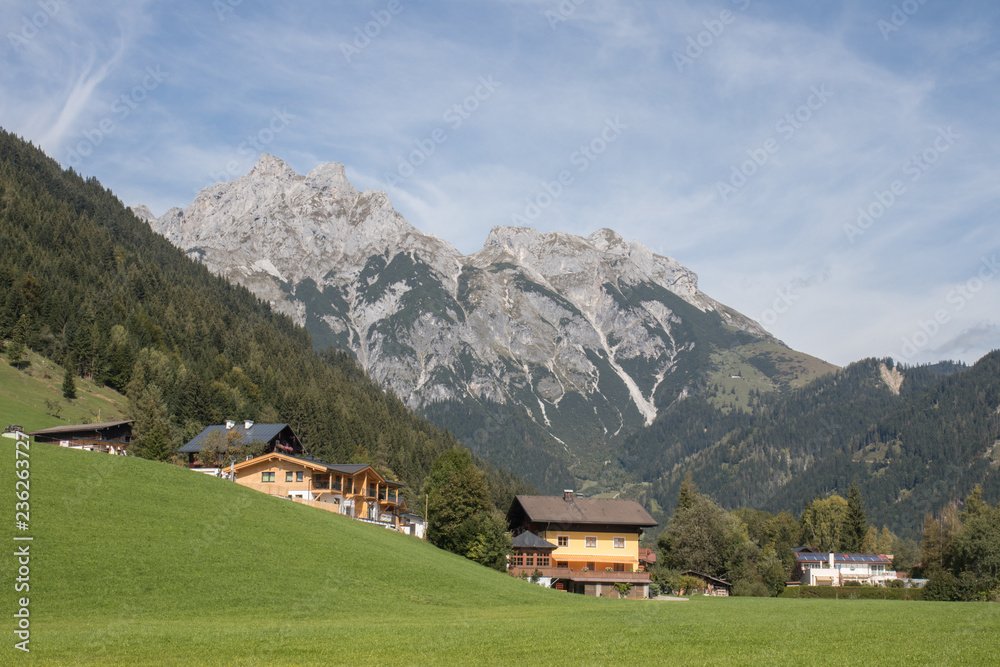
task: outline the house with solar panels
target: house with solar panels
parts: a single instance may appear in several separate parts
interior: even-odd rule
[[[796,552],[796,563],[791,579],[800,581],[801,585],[816,586],[843,586],[849,582],[856,582],[863,585],[884,585],[897,578],[892,565],[892,555],[878,554],[819,553],[809,550]]]

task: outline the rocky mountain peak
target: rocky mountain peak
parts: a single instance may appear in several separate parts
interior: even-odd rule
[[[248,174],[201,191],[187,209],[172,209],[156,220],[144,206],[135,209],[153,228],[215,272],[241,284],[308,329],[316,346],[349,349],[369,375],[419,410],[445,402],[475,411],[487,403],[515,413],[543,440],[567,452],[587,441],[592,445],[650,423],[665,405],[685,394],[688,377],[682,359],[714,343],[698,338],[698,327],[678,327],[685,320],[704,318],[701,328],[721,327],[713,310],[730,326],[767,337],[758,326],[697,291],[697,276],[686,267],[606,228],[585,236],[504,225],[492,228],[481,251],[465,257],[446,241],[416,229],[397,212],[384,191],[354,189],[342,163],[326,163],[301,176],[280,159],[264,153]]]
[[[156,220],[156,217],[148,207],[144,205],[137,205],[130,207],[133,213],[133,214],[141,220],[148,223],[152,220]]]
[[[627,255],[629,251],[629,244],[616,232],[607,228],[603,228],[594,232],[587,237],[587,241],[600,250],[608,253],[622,255]]]
[[[340,198],[354,198],[358,197],[358,192],[347,179],[345,166],[341,163],[331,162],[320,165],[308,173],[305,180],[306,185],[315,190]]]
[[[271,182],[276,181],[284,183],[289,183],[300,178],[290,166],[281,159],[267,153],[263,153],[249,173],[239,180],[246,179],[250,181],[262,181]]]

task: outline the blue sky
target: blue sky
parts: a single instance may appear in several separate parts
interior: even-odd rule
[[[304,174],[322,162],[342,162],[356,187],[383,189],[411,223],[470,254],[480,248],[491,226],[515,224],[582,234],[607,226],[697,271],[703,291],[760,322],[791,346],[841,365],[868,356],[889,356],[915,364],[944,358],[971,361],[1000,345],[1000,65],[997,3],[930,0],[807,3],[724,0],[709,3],[624,0],[490,0],[261,3],[253,0],[146,1],[9,0],[0,6],[3,35],[0,77],[0,125],[37,143],[64,165],[98,179],[128,204],[146,203],[157,214],[190,203],[198,189],[248,172],[261,152],[273,153]]]

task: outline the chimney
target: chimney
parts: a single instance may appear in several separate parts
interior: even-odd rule
[[[226,430],[230,430],[234,428],[235,426],[235,421],[231,420],[226,420],[225,424]]]
[[[567,489],[563,491],[564,495],[563,496],[564,500],[569,501],[573,500],[574,495],[574,491],[571,489]]]
[[[254,423],[254,421],[250,420],[245,420],[244,423],[244,428],[247,432],[248,431],[253,427]]]
[[[828,560],[830,569],[834,569],[835,567],[835,555],[832,551],[831,553],[830,551]]]

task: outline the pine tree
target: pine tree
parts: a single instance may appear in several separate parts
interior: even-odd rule
[[[72,361],[68,361],[65,367],[61,390],[63,397],[71,400],[77,397],[74,374],[72,368]]]
[[[690,509],[695,503],[699,492],[697,487],[694,483],[690,472],[687,472],[681,485],[676,506],[677,509]]]
[[[129,403],[130,417],[134,419],[132,440],[130,452],[139,457],[163,461],[169,461],[173,452],[173,433],[167,414],[167,409],[159,389],[156,385],[147,385],[144,389],[131,391]]]
[[[844,517],[841,535],[840,549],[845,552],[854,553],[861,551],[869,528],[865,508],[857,485],[853,483],[849,490],[847,501],[847,511]]]
[[[25,315],[21,315],[16,324],[13,330],[11,340],[7,347],[7,354],[8,360],[11,365],[16,367],[20,365],[24,355],[24,350],[27,334],[27,319]]]

